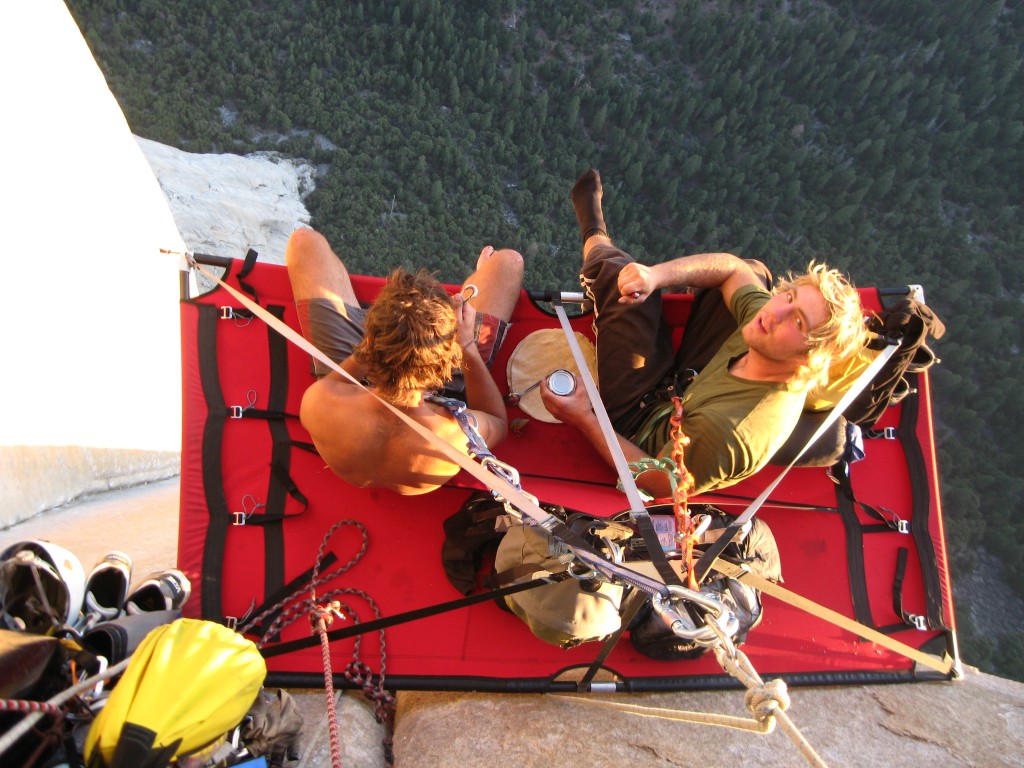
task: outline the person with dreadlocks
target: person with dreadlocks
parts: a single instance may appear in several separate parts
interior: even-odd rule
[[[809,387],[826,380],[831,361],[846,359],[864,346],[864,316],[855,287],[835,269],[811,262],[806,273],[783,281],[771,291],[772,276],[763,264],[726,253],[708,253],[686,256],[649,266],[638,263],[612,243],[603,217],[601,177],[591,168],[576,181],[570,195],[584,244],[581,280],[593,304],[600,394],[628,462],[671,455],[675,442],[672,437],[673,396],[681,396],[683,432],[689,440],[684,459],[696,493],[726,487],[754,474],[768,463],[797,425]],[[579,429],[611,464],[611,455],[583,387],[568,397],[558,397],[545,386],[541,396],[551,415]],[[662,315],[661,290],[685,288],[696,294],[679,350],[674,353],[670,331]]]
[[[427,271],[394,270],[369,309],[360,307],[345,266],[321,233],[302,227],[291,234],[286,249],[286,262],[303,336],[367,388],[358,385],[314,359],[315,382],[304,392],[299,417],[331,471],[356,486],[385,488],[404,495],[422,494],[435,489],[459,472],[459,466],[387,408],[381,400],[394,406],[459,450],[469,453],[467,436],[450,409],[430,398],[455,379],[463,382],[462,398],[481,438],[492,448],[506,436],[508,425],[504,401],[488,369],[504,339],[521,287],[524,261],[517,251],[484,247],[464,291],[451,297]]]

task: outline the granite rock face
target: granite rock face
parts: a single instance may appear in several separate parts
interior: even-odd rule
[[[245,156],[229,154],[193,154],[142,138],[136,139],[166,196],[176,224],[186,244],[192,252],[227,257],[243,257],[249,248],[255,249],[263,261],[283,264],[284,250],[288,237],[296,227],[310,224],[310,215],[302,200],[314,187],[314,169],[311,165],[273,153],[258,153]]]
[[[558,696],[404,692],[399,694],[395,743],[396,765],[400,768],[595,768],[633,766],[640,768],[716,767],[758,765],[794,768],[811,764],[780,726],[766,736],[712,725],[673,721],[593,708]],[[993,677],[968,666],[963,679],[951,682],[790,689],[789,717],[807,743],[827,766],[858,768],[934,765],[976,767],[1024,765],[1024,684]],[[729,691],[621,695],[604,699],[641,706],[748,717],[741,690]]]

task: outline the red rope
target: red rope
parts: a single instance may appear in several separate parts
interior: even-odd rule
[[[695,542],[695,528],[688,507],[688,496],[694,485],[694,479],[685,467],[684,452],[690,441],[682,430],[683,414],[682,402],[679,397],[673,397],[675,409],[670,419],[672,444],[672,458],[676,465],[678,473],[678,481],[673,494],[673,511],[676,522],[676,540],[679,544],[682,556],[682,563],[687,571],[687,587],[696,591],[698,587],[693,566],[693,550]]]
[[[311,620],[320,639],[323,664],[325,689],[329,722],[330,749],[332,768],[341,768],[341,748],[333,684],[330,647],[327,635],[327,627],[334,621],[330,609],[314,604],[311,613]],[[339,604],[335,602],[331,607],[337,612]]]
[[[24,700],[0,699],[0,711],[16,712],[23,713],[41,712],[63,718],[65,713],[62,708],[58,706],[44,702]]]

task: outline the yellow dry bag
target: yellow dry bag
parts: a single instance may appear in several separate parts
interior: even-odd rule
[[[241,722],[258,695],[266,675],[265,662],[254,644],[234,631],[216,623],[191,619],[180,619],[150,631],[134,653],[130,663],[89,730],[85,747],[85,758],[88,768],[159,768],[180,757],[200,752],[216,745],[224,735]]]

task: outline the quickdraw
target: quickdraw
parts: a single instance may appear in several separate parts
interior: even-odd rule
[[[423,398],[427,401],[439,405],[447,409],[459,424],[467,438],[468,442],[467,448],[470,455],[476,458],[492,457],[494,456],[479,432],[478,423],[474,414],[468,410],[465,402],[435,394],[428,394]]]

